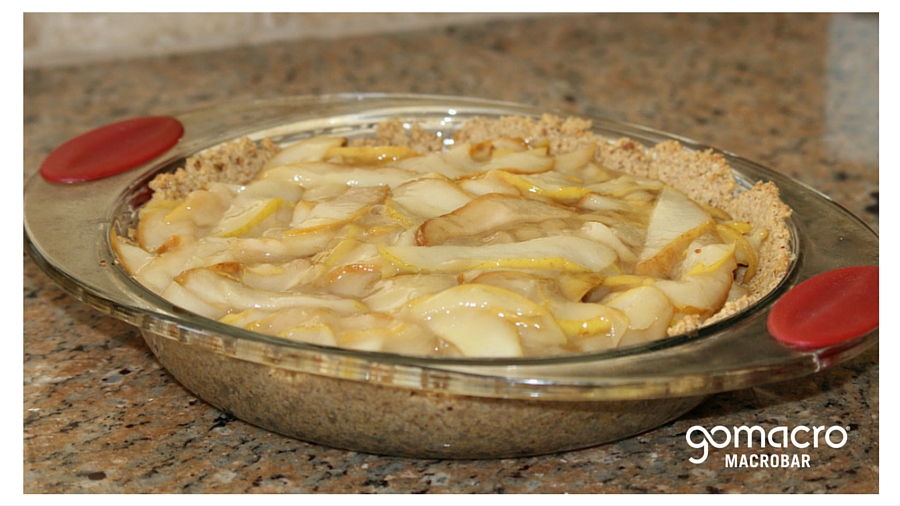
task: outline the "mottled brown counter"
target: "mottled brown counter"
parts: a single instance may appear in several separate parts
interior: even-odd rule
[[[24,177],[30,177],[53,147],[91,128],[134,116],[174,113],[233,99],[347,92],[402,92],[459,95],[526,102],[575,114],[607,116],[675,133],[736,153],[792,176],[829,195],[878,230],[878,17],[867,15],[559,15],[374,37],[275,44],[261,47],[24,72]],[[874,493],[879,491],[879,362],[877,349],[824,372],[798,380],[716,395],[682,418],[642,435],[597,448],[531,458],[476,461],[407,460],[336,450],[282,437],[243,423],[198,400],[167,375],[133,327],[103,315],[64,293],[24,255],[24,493],[139,493],[345,492],[669,493]],[[843,448],[788,449],[782,453],[810,455],[809,468],[726,468],[722,450],[713,449],[703,465],[687,461],[699,453],[685,442],[685,432],[692,426],[842,426],[849,436]]]

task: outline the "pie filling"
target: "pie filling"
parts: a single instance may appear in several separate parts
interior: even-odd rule
[[[789,235],[784,222],[790,212],[770,182],[740,192],[722,156],[689,151],[673,141],[647,149],[627,139],[611,141],[592,134],[586,121],[548,116],[538,119],[517,117],[469,121],[450,142],[394,120],[382,124],[375,138],[350,142],[344,137],[313,137],[282,148],[269,141],[237,140],[188,159],[186,167],[153,180],[154,198],[140,209],[138,225],[127,236],[112,236],[120,262],[137,281],[174,304],[208,318],[289,340],[361,350],[414,355],[481,357],[545,356],[599,351],[667,338],[738,312],[769,291],[788,268]]]

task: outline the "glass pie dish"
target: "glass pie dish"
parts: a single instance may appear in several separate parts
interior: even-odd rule
[[[177,115],[185,134],[175,146],[154,159],[128,171],[87,182],[60,185],[36,175],[25,188],[24,219],[27,249],[38,265],[68,292],[99,310],[138,327],[159,361],[180,383],[207,402],[246,421],[287,436],[344,449],[418,458],[490,458],[524,456],[583,448],[635,435],[677,418],[714,393],[751,387],[810,374],[860,354],[877,343],[878,329],[824,347],[794,347],[772,339],[766,323],[774,305],[802,281],[842,267],[878,264],[878,236],[857,218],[821,194],[785,176],[732,154],[719,152],[734,170],[739,187],[747,190],[757,181],[773,181],[779,188],[782,200],[794,210],[789,222],[793,261],[779,286],[744,311],[690,333],[633,347],[595,353],[539,358],[469,358],[423,357],[351,350],[297,342],[253,332],[196,315],[171,304],[137,283],[118,263],[110,239],[114,232],[122,235],[135,223],[137,211],[150,197],[149,181],[156,175],[182,166],[187,156],[237,138],[268,139],[284,144],[313,136],[336,135],[352,138],[371,136],[378,123],[396,117],[447,137],[472,117],[539,116],[547,111],[524,105],[454,97],[399,95],[337,95],[287,98],[224,105]],[[693,141],[641,127],[589,117],[595,134],[613,140],[624,136],[648,146],[674,139],[693,151],[710,149]]]

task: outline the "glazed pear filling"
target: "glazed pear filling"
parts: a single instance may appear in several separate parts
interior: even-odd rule
[[[163,192],[140,209],[138,224],[129,237],[112,237],[120,262],[136,280],[176,305],[203,316],[257,332],[312,344],[401,354],[476,357],[522,357],[594,352],[661,339],[684,329],[683,321],[703,322],[731,302],[745,299],[758,269],[761,247],[771,232],[764,226],[735,218],[722,209],[695,201],[662,181],[611,170],[597,160],[598,139],[563,152],[545,140],[500,136],[480,141],[461,140],[441,150],[421,152],[407,146],[350,144],[342,137],[314,137],[286,147],[267,160],[250,183],[207,182],[181,199],[165,198]]]

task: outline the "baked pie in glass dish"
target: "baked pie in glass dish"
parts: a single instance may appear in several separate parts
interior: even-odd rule
[[[25,226],[30,252],[40,266],[67,290],[106,313],[137,325],[161,363],[186,387],[211,404],[251,423],[300,439],[365,452],[428,458],[487,458],[532,455],[591,446],[634,435],[680,416],[710,394],[806,375],[856,355],[877,343],[877,324],[820,346],[799,346],[773,338],[767,325],[773,307],[799,283],[843,267],[878,264],[878,236],[844,209],[798,182],[741,158],[672,135],[604,119],[563,117],[529,106],[455,97],[399,95],[343,95],[287,98],[228,105],[174,116],[184,127],[184,137],[166,153],[129,171],[87,182],[61,184],[34,177],[25,191]]]

